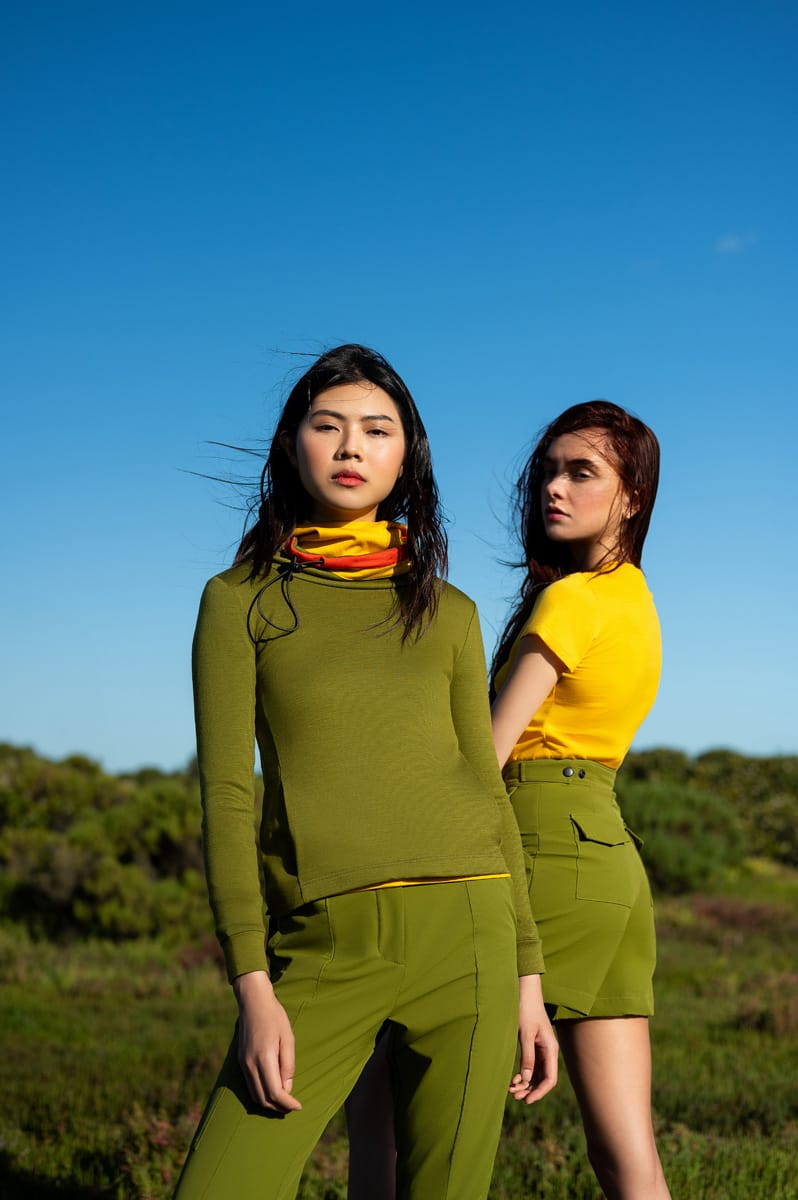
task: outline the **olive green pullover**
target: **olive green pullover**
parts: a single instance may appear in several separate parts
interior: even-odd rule
[[[402,640],[396,617],[395,593],[403,578],[343,580],[310,566],[297,571],[279,558],[267,577],[251,580],[248,566],[236,566],[211,579],[203,592],[194,641],[193,668],[206,869],[211,904],[230,979],[248,971],[268,969],[265,946],[268,912],[280,916],[310,901],[391,881],[511,873],[517,917],[519,974],[538,973],[543,967],[537,931],[530,911],[520,837],[497,763],[491,736],[483,649],[475,605],[461,591],[443,584],[438,614],[420,638]],[[253,737],[258,743],[265,792],[259,828],[255,825]]]

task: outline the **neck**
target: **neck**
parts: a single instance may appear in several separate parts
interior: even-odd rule
[[[571,547],[570,560],[570,572],[584,572],[595,571],[611,563],[618,561],[619,549],[617,545],[609,547],[599,544],[590,544],[584,545],[578,544]]]
[[[345,515],[322,514],[314,513],[305,520],[298,521],[298,525],[327,528],[344,528],[353,524],[371,524],[378,523],[377,508],[361,513],[356,513]]]

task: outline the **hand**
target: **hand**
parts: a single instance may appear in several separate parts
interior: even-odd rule
[[[519,1041],[521,1053],[520,1070],[512,1079],[509,1090],[514,1099],[530,1104],[540,1099],[554,1087],[557,1081],[559,1045],[544,1007],[540,975],[522,976],[519,981]]]
[[[301,1109],[301,1103],[291,1095],[295,1067],[294,1036],[287,1014],[277,999],[266,971],[255,971],[238,976],[232,984],[239,1007],[238,1057],[250,1093],[255,1103],[267,1109],[285,1113]]]

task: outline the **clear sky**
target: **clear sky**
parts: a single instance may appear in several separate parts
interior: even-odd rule
[[[378,347],[407,379],[423,413],[451,526],[451,579],[478,600],[489,651],[514,586],[505,522],[513,473],[538,428],[568,404],[602,395],[635,411],[661,435],[665,470],[644,564],[661,613],[666,655],[661,694],[636,743],[696,751],[723,745],[751,753],[798,752],[795,558],[798,222],[796,4],[791,0],[589,3],[347,3],[64,2],[5,0],[0,31],[2,130],[2,540],[0,738],[55,756],[84,751],[111,769],[183,765],[194,748],[188,657],[202,581],[229,563],[242,523],[225,489],[189,473],[240,471],[207,442],[254,443],[269,435],[296,357],[350,339]]]

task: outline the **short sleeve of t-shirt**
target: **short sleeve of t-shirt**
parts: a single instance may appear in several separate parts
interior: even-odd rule
[[[584,656],[599,631],[600,618],[595,600],[585,583],[585,576],[577,574],[568,576],[549,585],[540,595],[530,617],[518,636],[536,635],[564,664],[569,671],[573,670]]]

